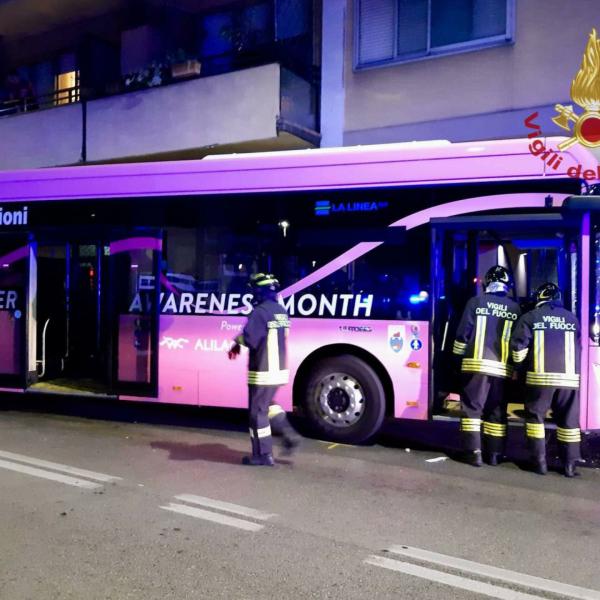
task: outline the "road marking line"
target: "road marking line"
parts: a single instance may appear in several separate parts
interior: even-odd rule
[[[421,549],[402,546],[393,546],[388,550],[395,554],[435,564],[440,566],[453,568],[466,572],[509,583],[527,587],[535,590],[560,594],[581,600],[600,600],[600,592],[547,579],[524,574],[493,566],[478,563],[464,559],[436,553]]]
[[[238,528],[243,530],[255,532],[261,530],[264,526],[256,523],[205,510],[180,504],[171,503],[167,506],[160,506],[160,508],[166,510],[190,516],[220,524]]]
[[[0,460],[0,467],[9,470],[38,477],[63,483],[65,484],[88,489],[95,489],[103,487],[98,483],[94,483],[90,481],[77,479],[69,476],[24,465],[3,460]]]
[[[542,600],[542,597],[528,594],[478,581],[423,567],[414,564],[382,557],[376,555],[372,555],[363,562],[376,566],[403,573],[438,583],[473,592],[483,595],[502,600]]]
[[[439,456],[441,457],[429,458],[431,459],[426,459],[426,462],[430,463],[434,463],[446,461],[449,458],[446,456]]]
[[[330,445],[327,448],[327,450],[330,450],[335,448],[340,445],[338,443],[334,443]]]
[[[51,462],[36,458],[0,450],[0,457],[15,461],[64,472],[67,473],[98,481],[107,482],[121,480],[122,478],[78,468],[58,463]]]
[[[184,494],[175,496],[175,499],[186,502],[225,511],[260,520],[267,520],[278,515],[271,513],[267,513],[251,508],[235,504],[195,495],[189,494]]]

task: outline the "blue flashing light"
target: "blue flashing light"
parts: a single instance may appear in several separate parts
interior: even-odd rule
[[[426,291],[422,290],[417,294],[412,294],[409,298],[409,302],[414,305],[423,303],[428,301],[429,297],[429,295]]]

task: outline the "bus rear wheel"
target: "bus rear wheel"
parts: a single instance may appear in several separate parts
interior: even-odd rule
[[[305,414],[314,433],[321,438],[344,443],[360,443],[372,437],[380,429],[385,413],[385,396],[382,384],[375,371],[364,361],[353,355],[341,355],[321,360],[315,364],[308,374],[303,396]]]

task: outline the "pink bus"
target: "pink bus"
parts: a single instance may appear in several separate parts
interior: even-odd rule
[[[597,161],[584,147],[574,146],[553,167],[530,151],[529,139],[472,143],[431,142],[213,157],[192,161],[75,167],[0,173],[0,390],[5,392],[69,394],[201,406],[246,407],[245,361],[228,362],[226,352],[252,304],[245,284],[251,271],[275,272],[282,283],[281,300],[291,314],[290,382],[277,397],[286,410],[302,412],[320,438],[356,443],[375,435],[385,417],[425,421],[456,418],[458,386],[450,364],[454,328],[467,298],[477,292],[481,276],[492,264],[501,263],[513,270],[517,300],[526,305],[531,290],[548,279],[562,286],[567,306],[582,319],[582,429],[600,429],[600,201],[589,182],[569,176],[569,167],[597,170]],[[556,147],[558,139],[546,139],[547,147]]]

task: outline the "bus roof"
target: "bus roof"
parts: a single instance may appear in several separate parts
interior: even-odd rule
[[[562,160],[556,169],[547,165],[541,155],[535,156],[530,151],[531,139],[516,139],[479,142],[451,143],[444,141],[420,142],[221,156],[217,155],[201,160],[134,163],[66,167],[0,172],[0,202],[124,198],[268,192],[410,186],[520,180],[565,178],[569,167],[583,165],[583,169],[597,169],[598,164],[591,153],[577,143],[561,154]],[[564,138],[540,138],[548,149],[555,149]]]

